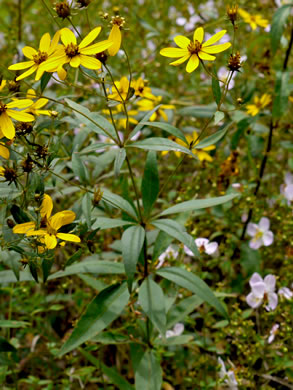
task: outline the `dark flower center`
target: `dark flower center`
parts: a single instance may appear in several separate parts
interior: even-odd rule
[[[190,42],[188,46],[187,47],[187,48],[191,54],[197,54],[201,51],[202,47],[201,43],[199,41],[195,40],[194,42]]]
[[[0,115],[6,111],[7,109],[7,105],[6,105],[1,102],[0,103]]]
[[[65,51],[66,55],[70,58],[72,58],[80,54],[78,45],[74,44],[75,43],[71,43],[65,47]]]
[[[38,53],[34,55],[33,56],[33,61],[34,61],[36,65],[38,65],[47,60],[48,56],[49,55],[45,52],[41,52],[43,51],[38,50]]]

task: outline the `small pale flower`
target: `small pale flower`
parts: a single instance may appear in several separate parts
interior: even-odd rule
[[[278,296],[275,292],[276,279],[274,275],[268,275],[263,279],[258,273],[254,273],[250,279],[249,283],[252,290],[250,294],[246,297],[246,301],[249,306],[253,308],[257,308],[265,301],[269,303],[266,306],[266,310],[271,311],[269,310],[273,310],[277,307],[278,301]]]
[[[282,297],[286,298],[287,300],[291,300],[292,296],[293,298],[293,293],[290,289],[286,287],[283,287],[278,290],[278,294]]]
[[[184,324],[180,323],[175,324],[175,325],[172,330],[168,330],[166,333],[165,337],[168,338],[172,337],[179,336],[184,332]]]
[[[238,388],[238,383],[236,379],[234,371],[231,369],[227,371],[224,363],[222,359],[219,356],[218,361],[218,362],[221,366],[220,372],[219,375],[221,379],[223,379],[225,384],[227,384],[228,388],[232,390],[237,390]]]
[[[289,204],[293,201],[293,174],[292,174],[288,172],[285,175],[285,180],[284,178],[285,183],[280,186],[280,191],[283,196],[287,199]]]
[[[159,257],[158,259],[159,261],[156,267],[156,269],[159,269],[164,263],[166,259],[174,258],[175,259],[178,255],[178,251],[174,250],[172,246],[169,246]]]
[[[270,334],[268,338],[268,344],[270,344],[274,341],[275,337],[278,332],[279,328],[279,324],[274,324],[271,330],[270,329]]]
[[[268,218],[264,217],[262,217],[258,224],[252,223],[248,223],[247,230],[247,234],[253,238],[250,240],[249,245],[250,248],[255,250],[259,249],[262,245],[266,246],[270,246],[273,242],[274,240],[274,236],[273,232],[269,230],[270,224],[270,222]]]
[[[216,242],[211,242],[206,238],[198,238],[194,240],[197,247],[201,253],[205,253],[214,257],[218,256],[219,255],[218,248],[218,243]],[[188,247],[184,246],[184,250],[186,254],[190,256],[194,256],[194,255]]]

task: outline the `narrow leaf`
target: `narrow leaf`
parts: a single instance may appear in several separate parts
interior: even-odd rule
[[[162,122],[143,122],[142,124],[146,125],[146,126],[159,128],[180,139],[187,144],[189,144],[188,143],[183,132],[179,129],[173,126],[168,123]]]
[[[114,207],[126,212],[127,214],[131,216],[136,220],[137,220],[137,215],[129,202],[118,195],[114,194],[107,190],[103,190],[103,194],[102,199]]]
[[[72,155],[72,169],[75,175],[79,177],[80,181],[84,183],[87,181],[87,171],[83,162],[79,154],[80,153],[74,152]]]
[[[97,219],[92,226],[92,229],[101,229],[99,230],[109,229],[117,227],[119,227],[127,225],[132,224],[132,222],[124,220],[118,219],[109,218],[105,217],[98,217]]]
[[[189,149],[173,141],[166,138],[156,137],[154,138],[148,138],[141,141],[135,142],[126,146],[131,147],[135,147],[146,150],[163,151],[180,151],[180,152],[188,154],[194,158],[195,157]]]
[[[162,371],[159,363],[155,355],[153,350],[149,350],[144,353],[142,358],[139,363],[138,367],[135,373],[135,390],[161,390],[162,384]]]
[[[277,10],[273,16],[272,21],[271,27],[270,31],[271,39],[272,54],[274,55],[276,52],[279,46],[280,42],[286,23],[291,11],[292,4],[287,4],[283,6],[277,9]]]
[[[157,162],[156,153],[153,151],[149,151],[146,162],[141,187],[142,197],[145,214],[146,215],[150,214],[151,209],[157,198],[159,191],[159,176]]]
[[[223,128],[210,136],[207,137],[195,145],[194,149],[202,149],[211,145],[213,145],[217,143],[219,141],[225,136],[227,132],[229,127],[231,126],[232,122],[231,122],[227,124]]]
[[[279,119],[283,115],[287,108],[288,104],[288,99],[290,92],[290,77],[289,72],[277,72],[276,82],[275,89],[275,95],[273,103],[272,114],[273,118],[275,119]]]
[[[138,123],[130,134],[128,138],[129,139],[130,139],[136,135],[145,125],[143,123],[148,121],[153,114],[153,113],[157,111],[161,105],[159,105],[145,115],[139,123]]]
[[[217,78],[217,73],[215,68],[213,66],[213,73],[215,77],[212,77],[212,89],[214,98],[217,104],[218,106],[221,100],[221,90],[220,86],[219,81]]]
[[[116,156],[114,163],[114,173],[116,177],[118,177],[123,164],[126,157],[126,153],[125,148],[119,148],[119,149]]]
[[[91,195],[87,192],[84,196],[82,200],[82,211],[86,221],[88,229],[91,229],[91,212],[92,204],[90,196]]]

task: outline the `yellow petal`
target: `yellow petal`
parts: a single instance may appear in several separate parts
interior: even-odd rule
[[[55,248],[57,244],[57,240],[55,235],[51,235],[47,234],[45,236],[45,244],[48,249],[53,249]]]
[[[109,37],[109,41],[113,41],[113,45],[107,49],[110,56],[114,56],[119,50],[121,45],[122,35],[119,26],[118,26],[114,24],[111,30]]]
[[[26,61],[24,62],[20,62],[12,65],[7,68],[10,70],[19,70],[26,69],[34,65],[34,61]]]
[[[73,57],[70,61],[70,66],[74,67],[75,68],[79,67],[80,63],[81,65],[81,60],[80,55],[77,55]]]
[[[77,43],[76,38],[74,34],[71,30],[67,28],[63,28],[62,30],[61,28],[61,40],[65,46],[69,45],[71,43],[75,44]]]
[[[177,48],[173,48],[169,47],[171,48],[165,48],[160,50],[160,54],[163,56],[172,58],[176,58],[185,56],[190,53],[189,52],[187,49]]]
[[[46,105],[48,103],[48,99],[42,98],[40,99],[38,99],[34,105],[34,107],[35,109],[39,109]]]
[[[246,18],[250,18],[250,14],[241,8],[239,8],[238,11],[238,13],[241,17]]]
[[[32,99],[36,98],[36,92],[32,89],[31,88],[27,90],[26,96],[28,99]]]
[[[12,121],[9,117],[6,112],[3,112],[0,116],[0,127],[2,132],[5,137],[9,139],[13,139],[15,135],[15,129]]]
[[[217,45],[207,47],[203,47],[202,50],[203,52],[212,54],[221,52],[227,49],[232,45],[230,44],[232,43],[228,42],[226,43],[225,43]]]
[[[214,60],[217,58],[214,56],[212,56],[202,51],[201,50],[198,54],[198,57],[203,60]]]
[[[22,50],[22,51],[24,55],[25,56],[30,59],[33,59],[33,56],[37,54],[37,52],[34,48],[27,46],[25,46]]]
[[[27,122],[31,122],[35,120],[34,116],[30,114],[23,111],[17,111],[8,109],[7,112],[8,115],[14,119],[18,121]]]
[[[175,37],[174,40],[178,47],[179,46],[181,48],[186,49],[189,44],[190,44],[190,40],[186,37],[181,35],[179,35]]]
[[[50,47],[48,51],[49,56],[50,55],[56,50],[60,37],[60,31],[57,31],[54,36],[51,43]]]
[[[9,150],[2,144],[0,144],[0,156],[5,159],[8,159],[10,154]]]
[[[61,66],[59,66],[57,70],[58,77],[62,80],[66,80],[65,79],[67,75],[67,73],[65,69]]]
[[[42,69],[42,71],[53,72],[57,70],[59,66],[61,66],[70,61],[69,57],[68,59],[67,57],[64,51],[63,50],[62,54],[57,56],[57,55],[52,57],[40,65],[40,69]]]
[[[204,36],[204,29],[202,27],[198,27],[194,32],[193,39],[193,41],[197,41],[196,40],[200,43],[202,43]]]
[[[75,242],[79,242],[81,241],[79,237],[73,234],[59,233],[57,233],[57,238],[60,238],[61,240]]]
[[[83,55],[80,55],[81,65],[89,69],[100,69],[101,67],[101,63],[98,59],[91,57]]]
[[[40,51],[44,52],[48,52],[50,45],[51,38],[49,33],[45,33],[42,37],[40,41],[39,48]]]
[[[186,71],[189,73],[193,72],[198,66],[199,64],[199,60],[196,54],[193,54],[190,58],[188,62],[186,67]]]
[[[106,50],[113,45],[113,42],[108,40],[105,40],[98,43],[92,45],[85,48],[80,49],[80,53],[86,55],[96,54]]]
[[[46,215],[47,219],[49,219],[51,215],[53,207],[53,202],[51,198],[48,194],[44,194],[43,199],[40,210],[41,217],[44,218]]]
[[[221,30],[221,31],[217,33],[206,41],[202,46],[203,48],[211,45],[219,40],[225,35],[226,31],[227,30]]]
[[[24,108],[28,107],[33,104],[33,101],[30,99],[23,99],[21,100],[17,99],[12,101],[7,104],[7,108],[11,109],[12,108]]]
[[[101,27],[96,27],[83,39],[79,45],[79,49],[81,49],[87,46],[96,39],[99,34],[101,30]]]
[[[35,72],[38,67],[37,65],[33,65],[29,70],[25,72],[21,75],[16,78],[16,82],[17,81],[24,79],[26,77],[30,76],[31,74]]]
[[[49,222],[53,229],[57,230],[62,226],[66,225],[70,223],[74,220],[76,215],[75,214],[73,211],[69,210],[64,210],[66,211],[59,212],[57,213],[49,219]]]
[[[207,153],[203,151],[196,151],[196,153],[195,153],[199,159],[200,161],[204,161],[205,160],[211,162],[213,161],[213,158]]]
[[[39,229],[41,230],[30,230],[25,234],[28,236],[45,236],[47,233],[47,231],[43,229],[44,230]]]
[[[25,222],[27,223],[18,224],[13,227],[13,233],[18,234],[25,234],[29,231],[34,229],[35,227],[35,223],[33,222]]]

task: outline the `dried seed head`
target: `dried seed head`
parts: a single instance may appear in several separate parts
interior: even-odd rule
[[[4,167],[3,173],[0,175],[4,176],[5,180],[5,181],[9,182],[10,185],[12,182],[16,183],[17,177],[17,173],[15,169],[13,168],[6,167],[5,169]]]
[[[118,15],[114,16],[113,15],[110,22],[112,25],[116,25],[121,29],[122,29],[125,23],[125,18]]]
[[[35,152],[38,157],[41,158],[45,158],[48,154],[48,148],[45,146],[38,145]]]
[[[21,165],[23,170],[23,171],[28,173],[32,171],[34,166],[33,160],[32,159],[29,154],[28,154],[26,159],[22,161]]]
[[[237,19],[237,17],[238,5],[234,5],[230,6],[227,6],[227,15],[233,26],[234,26]]]
[[[57,14],[60,18],[64,19],[70,16],[70,14],[71,16],[70,7],[66,0],[64,1],[62,1],[55,4],[55,10]]]
[[[238,52],[235,53],[237,54],[231,54],[228,63],[228,68],[232,71],[239,71],[240,67],[241,69],[241,64],[240,59],[241,61],[240,53]]]
[[[95,55],[96,59],[97,59],[103,64],[105,64],[108,58],[108,56],[105,51],[98,53]]]
[[[17,136],[23,136],[29,134],[33,131],[33,125],[31,123],[25,122],[20,122],[16,124],[15,129],[16,127],[16,132]]]
[[[11,92],[19,92],[20,88],[20,83],[13,80],[9,81],[8,80],[7,87],[8,85],[8,90]]]
[[[8,218],[6,221],[6,222],[8,226],[8,227],[12,229],[15,225],[15,223],[12,219]]]
[[[93,205],[97,207],[101,200],[102,199],[103,193],[100,188],[96,188],[94,191],[93,201]]]

